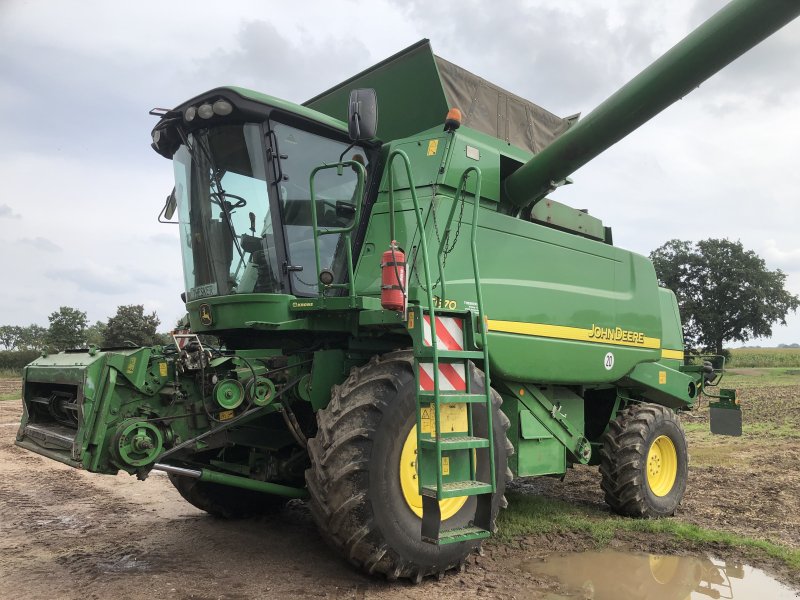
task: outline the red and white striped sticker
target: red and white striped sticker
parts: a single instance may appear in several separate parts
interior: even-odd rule
[[[450,363],[439,361],[439,391],[466,391],[465,370],[464,362]],[[420,390],[425,391],[434,391],[433,367],[433,363],[419,363],[419,374]]]
[[[176,329],[171,332],[173,338],[178,349],[182,350],[189,341],[195,338],[195,335],[191,333],[189,329]]]
[[[444,350],[464,350],[464,345],[463,319],[451,317],[445,317],[435,316],[436,327],[437,347]],[[428,347],[432,346],[432,341],[430,319],[430,315],[424,315],[423,342]]]

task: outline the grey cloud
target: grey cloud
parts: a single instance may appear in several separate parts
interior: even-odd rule
[[[50,279],[74,283],[82,291],[90,292],[107,295],[119,294],[131,289],[122,278],[112,278],[107,275],[88,268],[76,268],[72,269],[50,269],[46,274]]]
[[[151,286],[161,288],[173,286],[177,289],[181,286],[178,280],[166,280],[159,273],[126,269],[119,272],[113,272],[91,267],[81,267],[83,268],[50,269],[45,274],[51,279],[72,282],[82,291],[106,295],[129,294],[135,291],[140,291],[142,286]]]
[[[176,234],[164,233],[160,233],[154,234],[148,237],[148,241],[155,244],[164,245],[168,245],[175,248],[179,242],[179,238]]]
[[[197,69],[202,72],[209,81],[217,80],[253,88],[275,96],[301,102],[336,84],[340,79],[354,74],[368,65],[371,59],[368,49],[352,36],[339,40],[329,37],[322,37],[316,32],[289,39],[271,23],[260,20],[251,20],[243,23],[235,39],[238,46],[231,49],[218,49],[197,62]]]
[[[397,1],[398,6],[406,6],[408,16],[424,30],[435,32],[434,52],[558,114],[568,114],[593,108],[654,57],[653,45],[658,39],[657,31],[650,22],[657,21],[659,7],[639,4],[631,6],[628,26],[613,26],[609,8],[595,4],[584,4],[579,15],[562,6],[533,6],[523,2],[503,3],[495,10],[487,10],[485,5],[474,0],[456,6],[452,3],[437,3],[434,9],[429,2],[417,0],[407,4]],[[638,23],[632,28],[630,22]]]
[[[773,105],[790,101],[789,96],[800,92],[800,80],[796,77],[800,69],[800,20],[795,20],[763,42],[736,60],[715,76],[708,83],[715,93],[737,93],[757,100],[764,104]],[[693,8],[690,12],[689,21],[696,26],[711,16],[727,3],[720,0],[696,0]],[[691,25],[687,25],[687,31]]]
[[[5,204],[0,204],[0,218],[4,218],[17,219],[21,218],[21,215],[12,211],[11,207]]]
[[[34,238],[23,238],[18,240],[18,243],[41,251],[53,253],[62,250],[61,246],[60,246],[45,238],[41,237],[36,237]]]

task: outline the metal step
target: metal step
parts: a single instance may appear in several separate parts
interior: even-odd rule
[[[483,351],[460,350],[440,350],[438,352],[438,356],[440,360],[445,359],[457,359],[482,360],[484,359],[484,355]],[[415,357],[419,359],[433,359],[433,348],[426,346],[415,350]]]
[[[77,430],[69,427],[53,423],[46,424],[28,423],[25,427],[23,435],[44,448],[72,450]]]
[[[475,394],[469,394],[458,391],[439,391],[439,402],[440,406],[444,404],[486,403],[487,399],[485,393]],[[419,391],[417,395],[418,402],[421,404],[433,404],[435,401],[435,393],[432,391]]]
[[[467,480],[465,481],[457,481],[442,484],[441,492],[437,492],[436,485],[422,487],[422,495],[440,500],[448,498],[457,497],[470,496],[482,494],[493,493],[494,489],[492,484],[478,481]]]
[[[485,438],[469,436],[453,436],[455,437],[440,438],[439,443],[443,451],[480,448],[489,448],[489,440]],[[436,450],[436,439],[420,439],[420,445],[423,449]]]
[[[491,536],[490,532],[479,527],[469,526],[441,531],[438,538],[433,538],[423,537],[423,541],[438,545],[443,545],[473,540],[487,538]]]

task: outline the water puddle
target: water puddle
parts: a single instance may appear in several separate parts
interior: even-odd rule
[[[693,600],[722,599],[745,600],[797,600],[796,593],[762,571],[751,566],[724,560],[693,556],[666,556],[610,551],[602,551],[552,555],[544,560],[532,560],[521,563],[520,568],[535,575],[556,578],[565,589],[559,595],[550,595],[551,599],[612,600]]]

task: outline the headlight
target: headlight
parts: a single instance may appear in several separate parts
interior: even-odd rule
[[[213,109],[211,104],[205,103],[198,108],[197,113],[200,117],[204,119],[208,119],[212,117],[214,113]]]
[[[230,103],[225,100],[220,99],[215,102],[214,103],[212,108],[214,113],[218,115],[223,116],[229,115],[232,111],[233,107]]]

